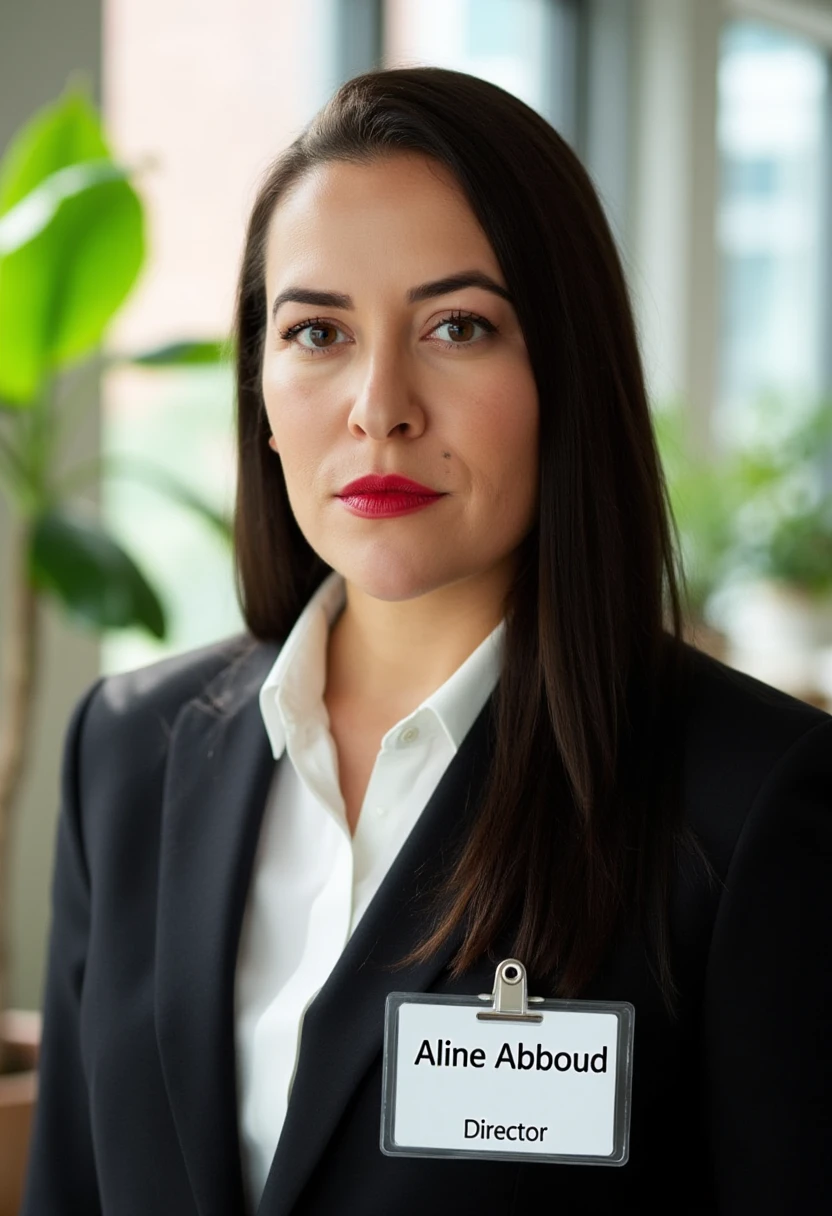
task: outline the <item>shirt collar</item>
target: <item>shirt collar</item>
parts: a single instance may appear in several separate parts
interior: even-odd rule
[[[449,678],[414,710],[407,720],[431,711],[435,714],[455,753],[496,685],[501,669],[505,622],[501,620],[495,628]],[[382,741],[382,748],[390,747],[401,726],[400,722],[386,734]]]
[[[260,690],[259,699],[261,713],[275,759],[279,758],[286,745],[286,729],[294,723],[327,719],[323,699],[326,680],[326,653],[329,630],[346,602],[345,580],[339,572],[333,570],[321,583],[298,618]],[[449,678],[409,715],[389,730],[381,741],[381,748],[388,750],[397,747],[403,722],[428,715],[436,719],[455,753],[497,684],[501,670],[506,621],[501,620],[495,628]]]
[[[324,711],[323,700],[326,678],[326,646],[329,630],[346,602],[345,580],[337,571],[332,571],[321,583],[299,616],[261,688],[259,696],[260,709],[275,759],[279,758],[286,744],[286,725],[294,720],[321,717]]]

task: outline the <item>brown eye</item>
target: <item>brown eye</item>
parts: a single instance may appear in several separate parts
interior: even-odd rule
[[[464,341],[466,337],[471,337],[471,331],[475,328],[473,320],[465,319],[452,322],[448,324],[448,331],[453,341],[459,338]]]
[[[318,353],[322,353],[332,347],[343,343],[337,341],[335,337],[340,331],[338,326],[320,319],[312,318],[298,323],[281,332],[280,337],[285,341],[298,347],[307,354],[313,356]],[[308,333],[311,342],[300,341],[301,336]],[[327,341],[327,334],[331,336]]]
[[[431,333],[437,334],[444,329],[448,331],[449,337],[439,339],[441,343],[448,347],[460,347],[473,346],[483,341],[497,333],[497,328],[487,319],[476,314],[466,313],[453,313],[442,320]],[[485,331],[477,337],[476,330]]]
[[[312,343],[317,347],[325,347],[333,343],[324,340],[319,340],[321,334],[325,336],[328,331],[332,336],[336,332],[334,326],[322,325],[317,325],[309,328],[307,332]]]

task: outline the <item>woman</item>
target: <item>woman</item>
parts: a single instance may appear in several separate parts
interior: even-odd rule
[[[239,453],[236,554],[248,636],[97,683],[77,707],[67,737],[38,1111],[25,1215],[299,1213],[624,1212],[819,1213],[832,1203],[829,1085],[832,720],[682,644],[668,515],[625,282],[602,208],[576,156],[539,115],[491,83],[433,67],[374,72],[347,82],[266,175],[252,213],[242,262],[236,322]],[[495,963],[512,955],[526,964],[532,994],[630,1002],[636,1010],[629,1161],[622,1166],[384,1156],[379,1149],[383,1016],[389,991],[474,995],[491,989]]]

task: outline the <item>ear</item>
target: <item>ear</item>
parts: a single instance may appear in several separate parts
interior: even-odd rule
[[[278,449],[277,448],[275,439],[273,435],[268,439],[268,445],[276,454]]]

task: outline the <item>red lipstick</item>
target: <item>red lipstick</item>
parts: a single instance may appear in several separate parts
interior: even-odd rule
[[[352,512],[366,518],[385,518],[409,513],[422,509],[445,495],[406,477],[396,474],[366,476],[353,481],[343,487],[338,496],[347,508]]]

